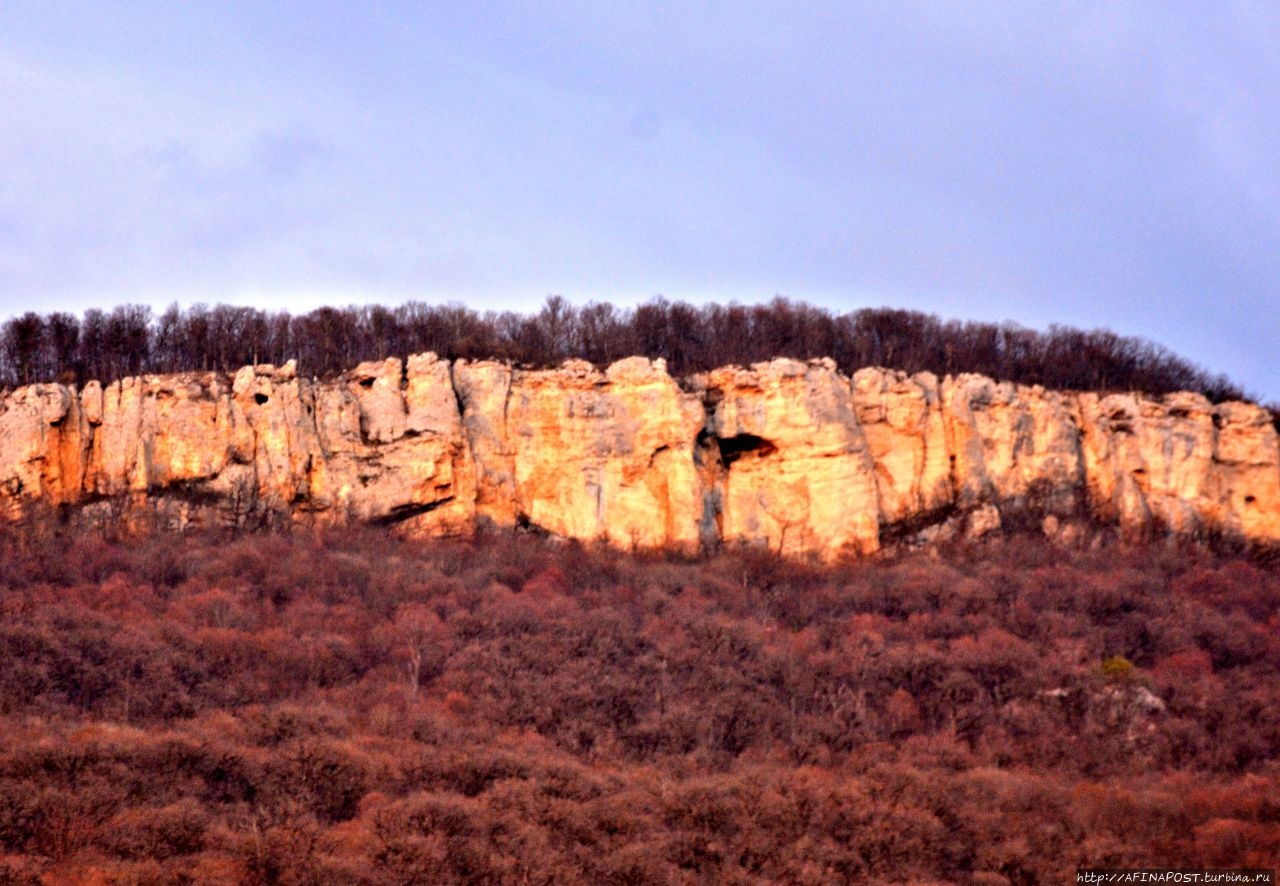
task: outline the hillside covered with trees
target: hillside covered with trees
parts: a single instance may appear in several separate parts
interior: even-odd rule
[[[536,314],[477,312],[456,304],[322,308],[297,316],[245,307],[195,305],[184,310],[175,305],[155,317],[149,307],[133,305],[75,315],[27,313],[0,326],[0,387],[63,379],[108,381],[131,375],[199,370],[233,371],[246,364],[298,361],[302,372],[321,376],[348,370],[358,362],[431,351],[447,358],[495,358],[544,367],[574,356],[602,365],[632,354],[665,359],[676,377],[731,364],[745,365],[778,357],[831,357],[847,375],[866,365],[947,375],[972,371],[1002,380],[1073,390],[1134,390],[1154,394],[1183,390],[1202,392],[1215,402],[1248,397],[1224,375],[1213,375],[1154,343],[1104,330],[1085,331],[1056,325],[1043,333],[1013,325],[947,320],[914,311],[880,308],[837,314],[780,297],[766,305],[691,305],[659,298],[626,311],[603,302],[577,307],[554,295]]]
[[[1274,866],[1280,850],[1280,580],[1275,564],[1168,547],[1067,551],[1030,538],[820,568],[738,549],[699,559],[640,556],[510,534],[412,543],[370,530],[327,535],[167,535],[119,541],[95,536],[0,537],[0,883],[624,884],[1067,883],[1078,866],[1145,867]]]

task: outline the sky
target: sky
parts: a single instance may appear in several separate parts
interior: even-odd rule
[[[1280,11],[1274,2],[775,2],[540,0],[536,2],[83,2],[7,0],[0,6],[0,316],[127,304],[241,304],[300,312],[325,304],[459,302],[478,309],[536,310],[548,295],[629,305],[652,299],[757,303],[781,295],[841,312],[883,305],[1042,329],[1055,323],[1145,337],[1241,384],[1259,399],[1280,402]]]

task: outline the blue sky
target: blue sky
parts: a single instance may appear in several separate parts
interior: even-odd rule
[[[1154,340],[1274,401],[1280,392],[1280,7],[1272,3],[819,3],[697,2],[239,3],[5,1],[0,18],[0,315],[129,303],[224,302],[303,311],[324,303],[459,301],[477,308],[534,310],[547,295],[630,304],[661,294],[673,300],[757,302],[780,294],[840,311],[890,304],[958,318],[1101,327]]]

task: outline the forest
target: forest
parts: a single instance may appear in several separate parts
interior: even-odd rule
[[[253,363],[281,364],[294,358],[305,375],[324,376],[348,370],[360,362],[432,351],[445,358],[502,359],[533,367],[553,366],[572,356],[601,366],[632,354],[665,359],[673,375],[680,376],[728,365],[745,365],[778,357],[831,357],[847,375],[867,365],[944,375],[971,371],[1002,380],[1066,390],[1139,391],[1154,395],[1183,390],[1201,392],[1213,401],[1249,399],[1248,394],[1223,375],[1214,375],[1154,343],[1104,330],[1085,331],[1056,325],[1042,332],[1010,324],[947,320],[919,312],[888,308],[868,308],[839,314],[780,297],[765,305],[694,305],[657,298],[629,310],[598,302],[579,307],[552,295],[536,313],[477,312],[458,304],[432,305],[414,301],[398,306],[323,307],[298,316],[246,307],[193,305],[183,310],[174,304],[157,316],[147,306],[127,305],[108,311],[25,313],[0,325],[0,388],[57,380],[110,382],[121,377],[196,370],[228,372]]]
[[[518,533],[413,541],[366,528],[314,534],[63,535],[53,528],[0,539],[0,884],[823,884],[874,883],[1053,884],[1073,882],[1076,867],[1273,867],[1280,855],[1280,569],[1274,561],[1169,545],[1064,549],[1028,535],[819,567],[738,548],[690,559],[660,552],[632,555]]]

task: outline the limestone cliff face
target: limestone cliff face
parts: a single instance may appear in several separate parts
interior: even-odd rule
[[[778,360],[747,369],[724,367],[696,380],[709,404],[706,429],[717,442],[720,465],[720,538],[730,542],[762,543],[786,555],[813,553],[828,559],[845,550],[864,553],[879,549],[879,510],[873,458],[861,426],[855,418],[850,385],[828,360],[807,364],[791,360]]]
[[[1248,403],[1211,404],[1199,395],[1075,394],[1001,383],[974,374],[943,378],[867,368],[846,379],[830,361],[777,360],[747,368],[729,367],[677,382],[659,361],[630,357],[602,371],[576,360],[554,370],[524,370],[495,362],[449,363],[429,354],[362,364],[340,378],[323,382],[299,376],[294,365],[246,367],[233,375],[202,373],[136,378],[76,390],[52,384],[25,387],[0,398],[0,520],[15,523],[57,512],[74,521],[183,527],[205,525],[381,523],[424,534],[467,533],[480,523],[534,528],[567,538],[602,539],[620,547],[758,545],[789,555],[866,554],[887,543],[989,533],[1003,526],[1039,525],[1052,536],[1078,537],[1089,527],[1112,525],[1129,537],[1169,532],[1198,537],[1216,534],[1258,543],[1280,544],[1280,445],[1270,412]]]
[[[457,364],[455,373],[470,449],[481,472],[477,513],[499,524],[531,524],[557,535],[583,539],[603,538],[619,546],[698,546],[703,495],[693,460],[694,443],[703,423],[701,404],[679,388],[661,363],[630,357],[601,372],[583,361],[570,361],[558,370],[519,372],[497,363]]]
[[[1080,514],[1080,492],[1085,485],[1079,417],[1074,396],[1042,389],[997,382],[981,376],[966,374],[944,380],[941,393],[949,456],[953,461],[952,478],[958,508],[971,512],[968,528],[973,535],[999,528],[1006,516],[1036,514],[1066,518]]]
[[[1181,535],[1214,532],[1266,542],[1280,541],[1280,471],[1276,433],[1269,412],[1251,404],[1229,403],[1214,406],[1198,394],[1178,393],[1153,402],[1130,395],[1080,395],[1082,438],[1090,498],[1101,515],[1116,521],[1129,534],[1142,534],[1159,525]]]
[[[938,513],[954,504],[956,495],[953,482],[946,421],[939,382],[932,374],[924,373],[914,376],[877,369],[862,369],[852,378],[852,406],[867,441],[874,465],[880,518],[887,524],[896,524]]]

